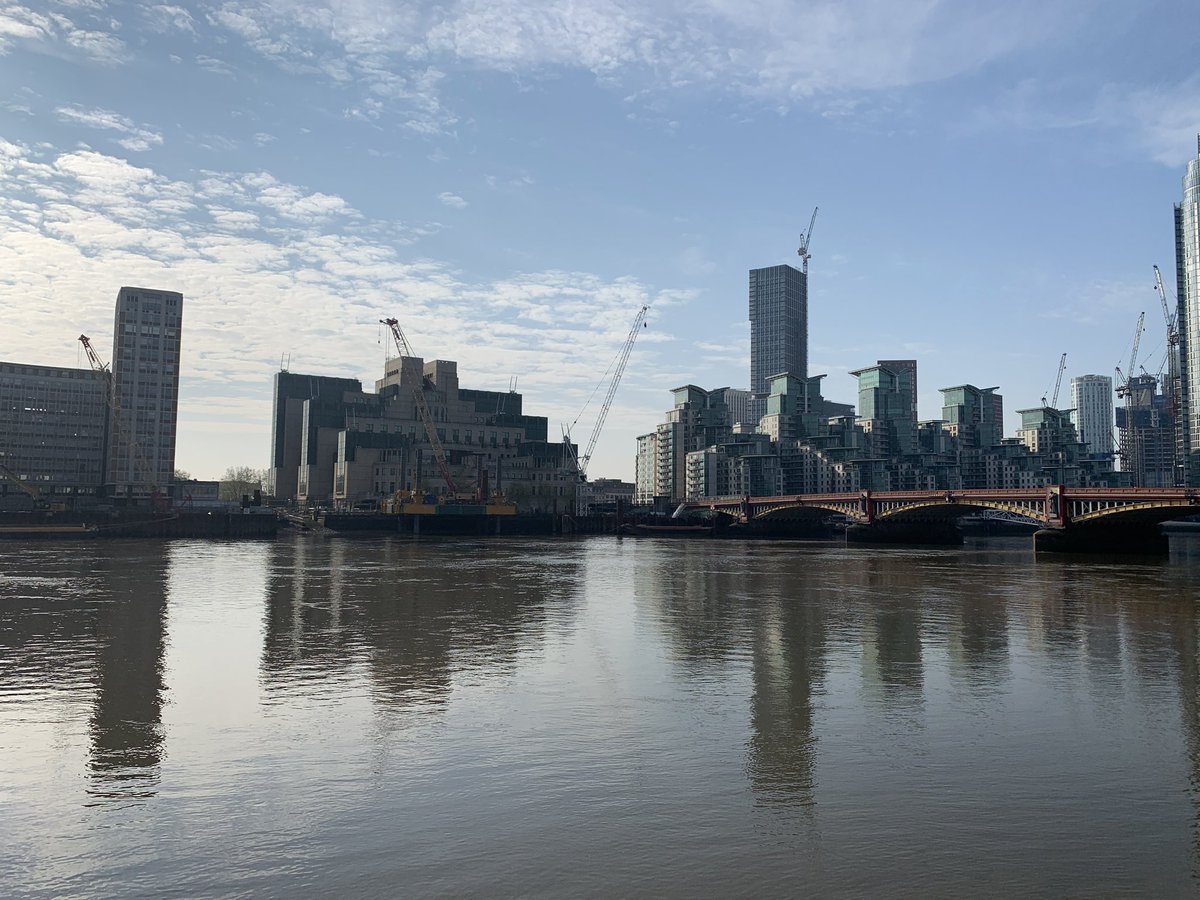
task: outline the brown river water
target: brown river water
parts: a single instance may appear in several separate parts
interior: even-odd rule
[[[20,897],[206,897],[1193,896],[1200,885],[1200,539],[1178,539],[1169,560],[1034,557],[1028,537],[975,540],[960,548],[882,548],[811,542],[635,539],[342,539],[290,534],[273,542],[110,542],[0,544],[0,895]]]

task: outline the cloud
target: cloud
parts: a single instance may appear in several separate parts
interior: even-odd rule
[[[574,418],[622,343],[640,306],[650,303],[655,310],[691,301],[691,292],[653,289],[634,278],[607,279],[588,272],[551,270],[519,273],[497,281],[464,281],[450,265],[413,254],[409,248],[431,225],[370,219],[340,197],[312,191],[264,172],[205,171],[193,180],[179,180],[94,150],[60,151],[0,140],[0,291],[7,315],[0,334],[0,359],[26,360],[32,347],[46,364],[76,365],[75,336],[83,332],[103,341],[112,324],[112,300],[123,283],[182,290],[186,299],[180,464],[195,471],[244,462],[247,440],[257,436],[264,454],[270,434],[268,388],[281,351],[292,352],[292,370],[360,377],[369,384],[380,374],[377,320],[396,313],[419,354],[458,360],[464,386],[504,389],[511,374],[519,374],[529,412],[565,422]],[[654,342],[670,339],[652,323],[638,356],[639,377],[653,379]],[[631,453],[620,424],[610,426],[616,459],[627,460]],[[662,401],[656,397],[639,413],[631,413],[631,423],[657,421]],[[220,414],[201,424],[202,413],[214,411],[213,397],[244,399],[244,403],[221,401]]]
[[[409,112],[404,126],[420,134],[441,134],[454,126],[458,118],[441,104],[441,84],[447,70],[487,70],[523,78],[566,71],[585,71],[653,110],[655,93],[696,90],[748,97],[784,108],[805,102],[838,117],[860,115],[858,95],[927,84],[970,73],[1036,45],[1070,39],[1079,25],[1116,0],[1015,0],[1003,7],[981,2],[953,3],[931,0],[898,5],[890,0],[664,0],[655,4],[633,0],[576,0],[571,3],[523,0],[468,0],[417,3],[401,0],[355,3],[338,0],[227,0],[207,13],[209,23],[289,72],[326,78],[342,86],[360,86],[366,97]],[[373,108],[360,101],[347,108],[352,115],[371,116]],[[1034,15],[1040,24],[1036,31],[1024,25]]]
[[[87,4],[73,10],[79,22],[62,12],[49,12],[17,4],[10,4],[0,8],[0,55],[9,52],[19,43],[51,46],[61,42],[96,62],[113,65],[125,62],[126,46],[110,29],[116,28],[113,20],[104,16],[102,8],[92,8]]]
[[[185,8],[181,6],[162,4],[145,7],[144,14],[147,25],[151,30],[161,33],[167,33],[175,31],[192,35],[196,35],[195,20],[190,12]]]
[[[468,202],[460,196],[451,192],[443,192],[438,195],[438,200],[445,205],[457,209],[462,209],[468,206]]]
[[[56,109],[55,113],[61,120],[86,127],[119,132],[124,136],[117,139],[117,143],[131,152],[142,152],[163,143],[162,134],[145,126],[137,126],[128,118],[112,111],[101,109],[87,109],[77,106],[67,106]]]
[[[1196,136],[1200,128],[1200,73],[1181,82],[1147,87],[1134,87],[1123,85],[1109,85],[1102,90],[1096,104],[1097,115],[1107,124],[1133,135],[1140,148],[1158,162],[1176,168],[1187,160],[1195,158]]]

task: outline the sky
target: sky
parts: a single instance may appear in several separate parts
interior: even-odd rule
[[[77,338],[83,332],[109,357],[115,297],[122,284],[183,292],[185,303],[177,465],[199,478],[217,478],[228,466],[268,466],[272,378],[276,370],[378,379],[388,345],[377,320],[394,315],[419,356],[457,360],[463,387],[521,391],[526,413],[547,416],[554,439],[566,424],[581,447],[589,442],[604,389],[595,393],[643,304],[650,306],[587,474],[632,479],[637,437],[662,421],[677,385],[749,387],[748,269],[797,261],[796,247],[818,205],[810,248],[809,375],[824,373],[827,398],[855,401],[854,370],[887,358],[917,358],[920,418],[940,417],[942,386],[1000,386],[1012,435],[1019,410],[1052,393],[1061,352],[1069,355],[1060,406],[1069,400],[1068,378],[1126,368],[1138,313],[1147,312],[1139,359],[1153,374],[1162,364],[1166,334],[1151,265],[1174,286],[1173,206],[1200,130],[1200,60],[1191,2],[896,0],[662,0],[458,0],[229,0],[168,4],[95,0],[0,2],[0,360],[86,367]]]

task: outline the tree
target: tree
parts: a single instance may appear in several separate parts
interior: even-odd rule
[[[245,466],[227,468],[220,481],[219,492],[219,499],[223,501],[240,501],[243,495],[253,495],[254,491],[262,489],[266,478],[266,471]]]
[[[194,476],[185,470],[176,468],[173,475],[173,481],[177,482],[193,480]]]

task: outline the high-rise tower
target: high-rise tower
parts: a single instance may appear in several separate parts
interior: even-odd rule
[[[755,396],[758,413],[762,414],[771,376],[787,373],[799,378],[807,378],[807,279],[806,274],[788,264],[749,270],[749,316],[751,324],[751,393]]]
[[[116,304],[112,366],[113,386],[113,412],[120,420],[111,425],[106,484],[109,494],[118,497],[147,497],[155,491],[164,491],[174,475],[183,297],[180,293],[122,286]]]
[[[1177,318],[1179,334],[1181,397],[1180,411],[1181,425],[1177,432],[1177,454],[1183,462],[1185,483],[1191,486],[1200,485],[1200,138],[1198,138],[1197,157],[1188,162],[1182,185],[1183,191],[1182,202],[1174,207],[1178,302]]]
[[[1088,444],[1088,452],[1092,454],[1112,455],[1113,449],[1112,433],[1113,425],[1113,386],[1111,377],[1098,375],[1086,375],[1071,378],[1072,410],[1071,418],[1076,427],[1080,442]]]

